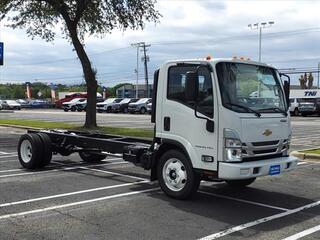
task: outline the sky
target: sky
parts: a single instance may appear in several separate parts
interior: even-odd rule
[[[316,69],[320,60],[320,0],[309,1],[305,0],[289,1],[290,0],[248,1],[237,0],[227,1],[205,0],[158,0],[156,7],[162,15],[159,23],[147,23],[144,30],[123,32],[116,30],[102,38],[87,37],[85,41],[85,46],[94,67],[98,72],[97,78],[99,83],[107,88],[123,82],[136,83],[136,49],[130,45],[137,42],[145,42],[151,45],[148,51],[150,61],[148,65],[151,82],[154,70],[165,61],[173,59],[204,58],[209,55],[215,58],[220,58],[238,56],[248,57],[253,60],[258,60],[258,43],[259,37],[258,30],[249,28],[247,24],[272,21],[276,22],[271,26],[262,30],[262,61],[271,64],[279,69],[304,68]],[[71,45],[59,33],[53,43],[48,43],[41,39],[37,38],[33,40],[27,36],[24,30],[13,30],[4,26],[3,21],[0,25],[0,39],[5,45],[5,65],[0,67],[0,83],[16,83],[35,82],[73,84],[83,83],[82,68]],[[144,76],[143,63],[139,60],[139,83],[144,83]],[[293,83],[297,83],[298,75],[292,75]],[[315,73],[315,85],[317,81],[317,74]]]

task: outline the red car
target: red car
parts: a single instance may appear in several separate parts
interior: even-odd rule
[[[75,98],[86,98],[87,96],[87,94],[77,93],[72,93],[74,94],[66,95],[65,98],[57,100],[55,103],[56,108],[62,108],[62,106],[64,102],[68,102]]]

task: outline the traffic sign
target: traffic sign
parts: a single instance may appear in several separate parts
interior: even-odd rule
[[[4,43],[2,42],[0,42],[0,65],[3,65],[4,63]]]

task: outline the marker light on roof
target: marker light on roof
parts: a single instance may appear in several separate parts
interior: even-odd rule
[[[240,60],[245,60],[245,58],[244,57],[240,57]]]
[[[206,60],[211,60],[212,58],[210,55],[206,57]]]

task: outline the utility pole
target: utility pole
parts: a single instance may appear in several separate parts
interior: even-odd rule
[[[320,75],[320,61],[318,64],[318,72],[317,81],[318,79],[317,84],[317,89],[319,89],[319,85]]]
[[[146,45],[145,42],[140,42],[136,43],[131,44],[131,46],[136,47],[137,47],[137,68],[135,72],[137,73],[136,91],[136,98],[138,98],[138,84],[139,76],[138,72],[139,64],[139,49],[142,48],[143,55],[142,60],[144,63],[145,81],[146,87],[147,97],[149,97],[149,91],[148,74],[148,66],[147,64],[150,59],[148,55],[147,56],[148,47],[152,46],[149,44]]]
[[[266,22],[252,24],[250,24],[247,26],[253,30],[257,30],[258,28],[259,32],[259,62],[261,62],[261,50],[262,46],[261,48],[262,42],[262,28],[267,28],[272,26],[275,22],[273,21],[270,21]]]
[[[142,60],[144,63],[145,78],[145,82],[146,86],[147,96],[145,97],[149,98],[150,95],[149,92],[148,73],[148,66],[147,64],[150,59],[149,58],[146,53],[148,49],[147,48],[151,46],[150,44],[146,45],[143,41],[142,45],[142,49],[144,57],[143,56]]]

